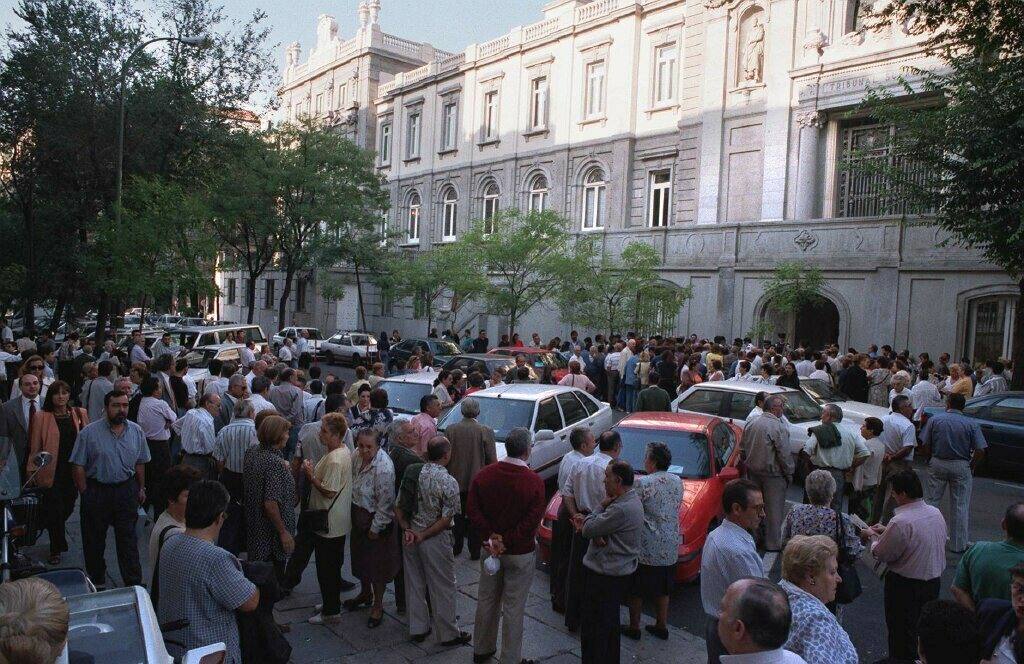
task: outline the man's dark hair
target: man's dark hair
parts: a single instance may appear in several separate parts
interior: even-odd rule
[[[280,373],[280,378],[281,382],[291,382],[295,375],[295,369],[287,368]]]
[[[590,429],[585,427],[575,427],[570,433],[569,441],[572,449],[578,451],[587,438],[587,436],[590,432]]]
[[[610,430],[602,433],[599,438],[599,449],[603,452],[608,452],[612,451],[621,444],[621,435],[616,431]]]
[[[516,380],[521,381],[530,381],[530,369],[526,366],[521,366],[516,371]]]
[[[906,395],[901,394],[894,397],[891,403],[891,411],[897,413],[901,411],[905,404],[910,403],[911,399]]]
[[[99,376],[109,377],[113,370],[114,366],[112,362],[108,360],[104,360],[99,362],[97,366],[97,372]]]
[[[427,449],[427,460],[434,462],[441,460],[451,449],[451,444],[447,438],[443,436],[436,436],[428,442]]]
[[[876,436],[876,437],[880,435],[884,429],[884,424],[880,419],[873,417],[867,417],[864,421],[864,426]]]
[[[280,369],[276,366],[268,367],[264,373],[264,376],[273,382],[275,380],[280,376]]]
[[[654,441],[647,444],[647,454],[652,460],[657,470],[662,471],[666,471],[671,464],[672,454],[670,449],[666,443]]]
[[[318,379],[314,379],[309,382],[309,390],[311,394],[318,395],[322,394],[323,390],[323,383]]]
[[[764,650],[775,650],[781,648],[788,638],[792,619],[792,614],[787,595],[776,583],[764,578],[747,577],[743,591],[738,594],[733,613],[736,619],[742,621],[752,641]]]
[[[346,381],[342,380],[335,380],[327,384],[325,392],[326,396],[337,395],[345,395]]]
[[[322,371],[321,367],[317,366],[311,366],[308,370],[309,379],[314,380],[320,379],[322,375]]]
[[[251,390],[253,394],[260,394],[271,387],[272,382],[267,376],[256,376],[253,380],[251,386]]]
[[[891,477],[891,491],[901,493],[912,499],[918,499],[923,497],[923,490],[921,482],[915,471],[907,469],[896,473]]]
[[[221,366],[220,376],[225,378],[229,378],[237,372],[238,368],[237,364],[232,361],[224,361]],[[211,363],[212,366],[212,360]]]
[[[127,393],[121,390],[116,390],[116,389],[107,393],[104,397],[104,407],[107,407],[113,399],[120,397],[126,397],[129,395]]]
[[[189,490],[191,495],[191,486],[202,479],[202,475],[197,468],[183,464],[170,467],[164,474],[160,484],[160,488],[163,494],[165,504],[168,504],[179,496],[182,491]]]
[[[722,500],[722,506],[723,510],[726,515],[731,514],[733,504],[739,504],[742,509],[746,509],[750,502],[749,498],[751,493],[760,492],[760,488],[750,480],[744,479],[736,479],[727,483],[723,491]]]
[[[153,361],[153,371],[158,371],[168,373],[173,366],[174,358],[172,354],[162,354]]]
[[[471,387],[479,388],[483,388],[485,384],[485,379],[483,375],[478,371],[474,371],[469,374],[468,378],[468,382]]]
[[[421,397],[420,402],[420,412],[425,413],[430,408],[433,401],[439,401],[438,397],[433,394],[428,394]]]
[[[978,623],[973,612],[956,602],[948,600],[934,600],[927,603],[922,607],[917,627],[919,648],[922,659],[930,664],[977,664],[981,658],[981,635]]]
[[[142,380],[140,387],[140,392],[143,397],[151,397],[160,385],[160,382],[158,378],[154,376],[148,376]]]
[[[186,507],[185,520],[186,527],[190,529],[202,529],[211,526],[221,514],[227,510],[230,498],[228,491],[220,482],[212,480],[201,480],[191,485],[189,489],[189,496]]]
[[[611,471],[615,476],[619,477],[624,487],[632,487],[634,483],[635,475],[633,468],[628,462],[621,460],[614,460],[609,465]]]
[[[209,368],[209,375],[215,377],[219,377],[223,368],[224,362],[221,360],[214,358],[209,361],[208,370]]]
[[[1013,540],[1017,542],[1024,542],[1024,502],[1017,502],[1010,505],[1005,512],[1004,519],[1006,526],[1007,535]]]
[[[966,404],[966,399],[964,395],[959,393],[950,393],[946,399],[946,405],[948,409],[962,411]]]
[[[389,397],[387,392],[381,388],[376,388],[371,390],[370,395],[370,404],[372,408],[379,409],[384,409],[388,407],[389,403]]]
[[[505,446],[508,457],[521,459],[529,449],[532,441],[532,436],[529,430],[523,427],[518,427],[511,430],[506,437]]]
[[[324,414],[329,413],[336,412],[342,408],[345,402],[346,398],[343,393],[329,393],[325,400],[324,409]]]
[[[176,371],[182,372],[187,370],[188,366],[188,360],[183,357],[177,359],[174,364]]]
[[[763,405],[768,396],[767,393],[762,391],[757,393],[754,398],[755,406],[759,407],[763,407]]]

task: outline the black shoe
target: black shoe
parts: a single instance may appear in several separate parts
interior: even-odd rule
[[[628,625],[620,625],[620,634],[629,638],[633,640],[639,641],[642,635],[640,629],[637,628],[635,629]]]
[[[453,639],[439,643],[442,646],[449,647],[453,646],[464,645],[470,643],[472,638],[471,634],[464,632],[460,632],[459,636]]]
[[[484,654],[473,654],[473,660],[474,664],[482,664],[487,661],[491,659],[496,653],[496,651],[492,651],[492,652]]]
[[[411,636],[411,640],[415,643],[420,643],[424,642],[431,632],[431,630],[429,630],[421,634],[415,634]]]
[[[372,606],[372,597],[363,598],[359,597],[355,597],[346,600],[342,602],[342,606],[349,611],[354,611],[364,607]]]
[[[383,616],[377,617],[376,618],[372,616],[368,618],[367,625],[368,629],[373,629],[378,627],[382,624],[382,620]]]
[[[353,582],[342,578],[341,582],[339,587],[342,592],[347,592],[352,590],[356,588],[356,584]]]
[[[667,628],[662,628],[655,625],[647,625],[644,629],[649,633],[660,639],[664,640],[668,640],[669,634]]]

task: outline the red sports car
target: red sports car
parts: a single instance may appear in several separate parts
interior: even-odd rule
[[[487,354],[500,355],[514,357],[519,354],[523,355],[543,383],[557,384],[562,378],[568,374],[568,363],[556,352],[544,348],[528,347],[500,347],[489,350]]]
[[[621,459],[627,461],[636,469],[643,472],[647,442],[659,441],[667,444],[672,452],[672,464],[668,470],[683,478],[684,494],[679,516],[680,542],[676,575],[677,582],[687,582],[697,578],[700,568],[700,555],[706,536],[722,519],[721,498],[725,483],[739,477],[739,441],[742,434],[742,427],[713,416],[690,413],[642,412],[631,415],[619,422],[613,429],[621,435],[623,448]],[[549,561],[553,522],[556,518],[562,501],[557,492],[549,502],[537,536],[542,561]]]

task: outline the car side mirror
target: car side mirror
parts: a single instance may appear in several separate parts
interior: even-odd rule
[[[730,466],[726,466],[719,471],[718,476],[723,482],[729,482],[740,478],[740,472],[736,467]]]
[[[555,436],[553,431],[549,429],[538,430],[534,435],[534,443],[546,442],[547,441],[554,440]]]

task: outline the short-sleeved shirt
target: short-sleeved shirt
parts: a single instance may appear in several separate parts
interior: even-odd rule
[[[220,642],[225,643],[227,651],[226,664],[240,664],[242,660],[235,611],[252,596],[257,587],[243,575],[239,561],[230,553],[214,544],[187,534],[182,534],[166,539],[160,553],[158,617],[161,623],[187,619],[190,624],[174,636],[187,650]]]
[[[1017,564],[1024,563],[1024,547],[1008,541],[998,542],[977,542],[960,559],[954,579],[953,585],[971,595],[976,604],[985,599],[997,599],[1010,600],[1010,586],[1008,570]]]
[[[294,534],[296,523],[295,511],[296,499],[296,489],[294,479],[288,466],[282,457],[271,450],[256,446],[246,452],[243,463],[243,481],[247,539],[249,559],[255,561],[286,560],[288,556],[281,545],[279,535],[274,525],[265,515],[263,502],[277,502],[281,518],[287,531]]]
[[[237,418],[220,430],[216,437],[216,441],[212,455],[219,462],[224,463],[224,467],[231,472],[242,473],[245,453],[251,448],[258,445],[257,431],[253,420],[246,418]]]
[[[320,493],[315,487],[310,489],[309,508],[316,510],[328,510],[328,531],[323,536],[330,538],[337,538],[348,534],[351,530],[352,468],[351,452],[343,445],[327,453],[315,466],[314,475],[327,490],[340,493],[335,497],[328,497]]]
[[[933,456],[943,460],[955,460],[970,461],[975,449],[985,449],[987,445],[979,425],[959,411],[947,411],[935,415],[928,419],[921,433],[921,439],[926,445],[930,445]]]
[[[885,446],[887,454],[896,454],[907,446],[912,450],[903,458],[908,461],[912,460],[917,441],[914,424],[902,414],[893,412],[882,419],[884,429],[878,437]]]
[[[444,467],[432,462],[426,462],[419,475],[417,499],[417,509],[411,520],[411,526],[417,530],[423,530],[443,518],[451,518],[460,513],[460,498],[458,482],[447,471]]]
[[[142,428],[134,422],[126,421],[120,436],[113,432],[107,419],[103,418],[82,428],[79,433],[69,460],[72,464],[84,467],[87,478],[106,484],[117,484],[131,479],[135,474],[135,465],[150,462],[150,452]]]

